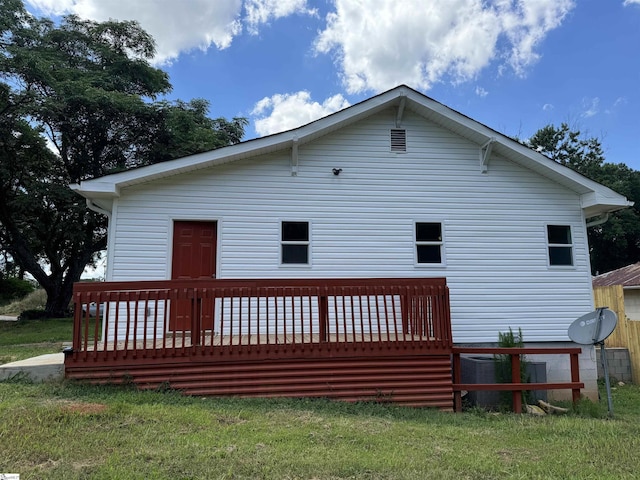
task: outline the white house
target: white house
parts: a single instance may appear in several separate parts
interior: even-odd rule
[[[573,320],[594,309],[587,239],[589,223],[630,204],[626,198],[523,145],[405,86],[398,87],[294,130],[195,155],[82,182],[71,187],[87,199],[88,207],[109,216],[106,280],[113,282],[213,276],[220,279],[263,278],[446,277],[450,292],[453,342],[464,345],[495,344],[499,332],[521,328],[528,345],[568,346],[567,328]],[[586,347],[580,359],[582,380],[587,384],[587,394],[595,391],[596,369],[590,349]],[[564,375],[568,365],[550,362],[547,378],[551,381]]]

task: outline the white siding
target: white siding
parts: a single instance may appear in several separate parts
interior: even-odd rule
[[[300,147],[298,175],[292,177],[289,151],[236,162],[196,173],[176,176],[123,190],[115,206],[110,233],[109,280],[145,280],[170,278],[172,221],[188,219],[217,220],[219,224],[218,278],[369,277],[446,277],[450,288],[454,341],[459,343],[496,342],[498,332],[521,327],[526,341],[564,341],[570,321],[593,309],[585,228],[579,196],[556,183],[503,159],[492,157],[487,174],[481,174],[477,146],[406,111],[402,122],[407,131],[407,153],[390,153],[389,130],[395,126],[395,112],[391,110]],[[309,220],[312,266],[280,266],[279,228],[281,220]],[[444,224],[446,265],[442,267],[415,266],[414,221],[436,221]],[[548,223],[571,225],[575,266],[571,268],[549,268],[545,230]],[[339,176],[332,174],[332,168],[343,168]]]

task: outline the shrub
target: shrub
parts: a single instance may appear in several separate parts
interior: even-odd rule
[[[28,309],[21,312],[18,318],[20,320],[32,320],[45,318],[47,315],[44,309]]]
[[[15,300],[23,298],[36,289],[31,282],[17,278],[0,278],[0,304],[5,304]]]
[[[511,383],[512,376],[511,361],[511,355],[505,354],[503,355],[494,355],[496,381],[499,383]],[[522,330],[518,328],[518,334],[515,334],[509,326],[509,332],[498,332],[498,347],[505,348],[521,348],[525,346],[523,339]],[[520,379],[521,383],[528,383],[528,377],[526,372],[527,366],[527,362],[524,355],[520,355]],[[512,408],[512,397],[511,392],[501,392],[501,403],[504,407]],[[523,394],[523,402],[528,403],[531,392],[524,391]]]

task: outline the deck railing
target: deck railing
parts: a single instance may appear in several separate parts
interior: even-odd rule
[[[462,412],[462,391],[504,391],[511,392],[513,409],[514,413],[522,413],[522,395],[524,391],[539,390],[571,389],[573,404],[580,400],[580,391],[585,385],[580,380],[579,357],[581,351],[580,347],[557,348],[543,348],[531,347],[511,348],[489,347],[454,347],[452,351],[453,355],[453,371],[454,411]],[[511,383],[489,383],[485,384],[461,383],[461,354],[506,355],[510,356],[510,366],[512,374]],[[521,355],[570,355],[570,371],[571,381],[567,382],[525,383],[521,382]]]
[[[73,351],[76,358],[118,357],[127,355],[162,356],[186,355],[196,350],[201,354],[238,351],[242,348],[255,348],[277,346],[299,347],[385,345],[418,345],[425,348],[450,348],[452,344],[448,292],[445,279],[334,279],[292,280],[272,279],[250,280],[183,280],[132,282],[79,283],[74,288],[74,326]]]

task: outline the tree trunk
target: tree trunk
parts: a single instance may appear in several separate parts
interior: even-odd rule
[[[73,287],[74,283],[79,281],[85,266],[88,264],[92,256],[93,248],[88,248],[71,260],[66,271],[66,276],[61,272],[57,274],[52,273],[48,278],[49,280],[48,285],[44,287],[47,294],[47,300],[45,308],[46,317],[51,318],[59,318],[71,315],[71,308],[70,303],[73,296]]]
[[[45,308],[45,313],[47,318],[62,318],[70,315],[70,305],[73,293],[73,282],[62,281],[62,278],[51,278],[50,287],[45,289],[47,296],[47,300]]]

